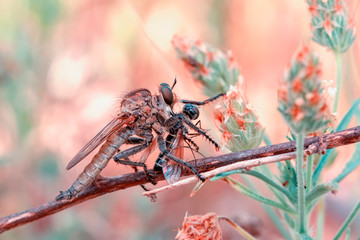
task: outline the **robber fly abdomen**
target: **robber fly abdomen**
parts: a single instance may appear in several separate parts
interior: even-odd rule
[[[70,199],[82,190],[87,186],[92,183],[116,152],[118,148],[122,145],[128,136],[132,134],[131,130],[127,128],[123,128],[109,137],[106,141],[101,147],[99,151],[93,158],[91,162],[85,167],[83,171],[78,177],[68,190],[64,191],[60,191],[60,195],[55,199],[57,200],[66,199]]]

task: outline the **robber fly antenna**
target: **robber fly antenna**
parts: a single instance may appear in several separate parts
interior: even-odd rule
[[[175,76],[173,85],[172,85],[171,89],[173,89],[177,82],[176,76]]]

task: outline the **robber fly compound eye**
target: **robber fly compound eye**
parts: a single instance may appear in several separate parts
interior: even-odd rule
[[[172,105],[174,100],[174,96],[171,88],[167,83],[161,83],[160,86],[160,91],[166,104],[170,105],[170,106]]]
[[[192,120],[194,120],[198,118],[199,116],[199,110],[195,105],[191,104],[185,104],[183,108],[182,112],[186,115]]]

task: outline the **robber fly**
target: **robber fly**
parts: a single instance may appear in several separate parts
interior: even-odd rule
[[[69,189],[61,192],[56,198],[56,200],[71,199],[94,181],[101,171],[122,145],[131,143],[135,139],[142,139],[139,144],[116,155],[122,154],[119,158],[126,158],[148,148],[144,153],[142,159],[146,159],[154,145],[153,138],[153,129],[157,136],[156,141],[161,152],[166,156],[175,162],[182,163],[182,160],[170,154],[167,150],[163,135],[172,127],[166,124],[173,114],[172,107],[175,102],[174,96],[172,90],[176,82],[176,78],[172,87],[165,83],[161,84],[159,90],[159,94],[152,95],[150,91],[146,89],[140,89],[134,90],[124,96],[120,104],[120,110],[116,118],[109,123],[91,140],[77,153],[67,166],[66,169],[70,169],[82,160],[98,146],[106,140],[97,153]],[[201,179],[201,175],[189,164],[184,164]],[[184,118],[184,120],[191,128],[192,122]],[[204,133],[206,138],[211,139]]]
[[[153,139],[152,129],[159,135],[164,134],[166,130],[157,119],[166,119],[170,117],[170,109],[167,103],[171,101],[173,96],[169,94],[166,88],[160,87],[160,94],[152,95],[150,91],[146,89],[140,89],[134,90],[125,95],[120,103],[120,110],[116,118],[110,122],[92,139],[77,153],[69,163],[66,168],[68,170],[70,169],[82,160],[98,146],[106,140],[106,141],[101,147],[99,151],[93,158],[69,189],[65,191],[61,191],[56,200],[68,199],[72,198],[86,187],[92,183],[116,152],[119,147],[127,141],[131,140],[131,136],[137,136],[143,138],[146,145],[150,145]]]

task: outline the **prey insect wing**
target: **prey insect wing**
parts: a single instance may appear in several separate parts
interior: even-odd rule
[[[125,120],[118,118],[116,118],[109,122],[101,131],[82,148],[72,159],[69,163],[66,168],[68,170],[75,166],[77,164],[87,156],[97,147],[103,142],[112,134],[119,129],[125,124],[130,123],[130,119],[125,119]]]
[[[181,129],[179,129],[176,134],[176,136],[170,134],[167,138],[167,142],[168,146],[167,146],[169,153],[176,157],[180,159],[183,159],[184,153],[184,140],[183,133]],[[165,178],[168,183],[169,184],[173,183],[177,181],[178,181],[181,176],[182,168],[182,166],[172,161],[166,157],[165,156],[166,160],[162,163],[162,170]]]

